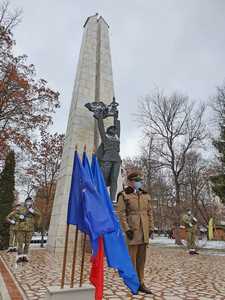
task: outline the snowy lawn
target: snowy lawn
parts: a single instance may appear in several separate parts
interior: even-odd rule
[[[197,243],[199,248],[208,249],[224,250],[225,252],[225,241],[208,241],[205,239],[201,240],[200,239]],[[180,246],[176,245],[174,239],[171,239],[167,238],[167,237],[154,235],[154,238],[150,240],[150,244],[160,246],[158,245],[169,247],[178,247]],[[186,245],[186,241],[183,241],[183,244]]]

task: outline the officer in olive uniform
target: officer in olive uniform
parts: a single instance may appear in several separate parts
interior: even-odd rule
[[[142,189],[143,182],[140,173],[134,172],[127,176],[128,185],[123,192],[120,192],[118,196],[117,211],[121,224],[123,229],[126,234],[128,247],[129,251],[133,264],[136,269],[139,278],[140,284],[139,292],[140,291],[148,294],[152,294],[151,290],[146,287],[144,283],[144,269],[146,257],[146,249],[149,242],[149,238],[154,230],[153,217],[150,195]]]
[[[7,251],[8,252],[16,252],[17,250],[16,230],[16,229],[18,221],[15,217],[11,218],[9,218],[9,214],[6,219],[9,224],[10,224],[9,233],[10,237],[9,238],[9,247]],[[14,212],[18,211],[21,207],[21,205],[20,203],[16,203],[14,206],[13,212]],[[12,214],[11,212],[10,216]],[[16,214],[15,215],[16,217]]]
[[[197,224],[197,220],[192,214],[191,210],[189,208],[187,212],[187,213],[182,216],[182,222],[184,225],[187,231],[187,247],[190,255],[198,254],[198,252],[196,250],[196,238]]]
[[[16,231],[16,237],[18,245],[18,251],[17,262],[21,262],[24,261],[28,262],[28,258],[27,256],[29,247],[34,229],[34,225],[37,217],[40,217],[40,213],[31,206],[33,206],[33,202],[31,197],[29,197],[25,200],[25,204],[20,209],[9,214],[8,219],[15,220]]]

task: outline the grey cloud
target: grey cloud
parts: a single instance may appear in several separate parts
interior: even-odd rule
[[[170,92],[174,90],[180,90],[196,100],[207,100],[215,91],[215,87],[223,82],[225,75],[225,33],[225,1],[221,0],[147,0],[120,1],[106,0],[94,0],[90,1],[78,0],[41,0],[37,1],[25,0],[11,0],[12,7],[18,6],[23,8],[24,12],[23,23],[16,28],[17,51],[28,54],[30,61],[36,65],[38,71],[38,75],[47,79],[53,88],[60,91],[61,95],[62,106],[55,118],[54,130],[64,131],[66,126],[76,68],[82,36],[82,27],[87,17],[99,11],[110,25],[110,34],[115,91],[120,105],[123,132],[122,137],[122,154],[133,153],[129,150],[133,139],[134,149],[141,131],[137,128],[132,114],[136,111],[138,99],[148,93],[156,86]]]

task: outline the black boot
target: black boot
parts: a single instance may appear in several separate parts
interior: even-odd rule
[[[18,255],[16,259],[16,263],[24,262],[23,261],[23,255]]]
[[[190,255],[198,255],[199,253],[194,249],[190,249],[189,252]]]
[[[27,256],[28,255],[23,255],[23,261],[25,262],[29,262],[29,260]]]
[[[139,289],[139,291],[144,293],[147,294],[152,294],[152,291],[143,285],[141,285]]]
[[[6,252],[6,253],[10,253],[13,252],[13,247],[9,247]]]

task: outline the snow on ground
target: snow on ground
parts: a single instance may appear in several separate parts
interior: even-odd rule
[[[204,239],[200,240],[197,241],[197,244],[198,248],[208,250],[206,249],[215,250],[224,250],[225,253],[225,241],[207,241],[205,237]],[[154,235],[154,238],[150,240],[150,244],[153,245],[155,245],[163,247],[181,247],[177,245],[176,245],[174,239],[169,239],[168,237],[162,236]],[[32,239],[32,242],[31,247],[34,248],[39,248],[40,246],[40,242],[41,237],[34,236]],[[186,241],[182,240],[183,246],[186,246]],[[45,243],[47,242],[47,238],[45,235],[44,240],[45,238]],[[43,246],[46,247],[46,245]]]
[[[200,239],[197,243],[200,248],[207,249],[225,250],[225,241],[208,241],[205,239],[201,240]],[[180,246],[176,245],[174,239],[170,239],[166,237],[162,236],[159,236],[155,235],[153,239],[150,240],[150,244],[154,245],[158,245],[170,247],[178,247]],[[186,245],[186,241],[183,241],[183,244]]]

